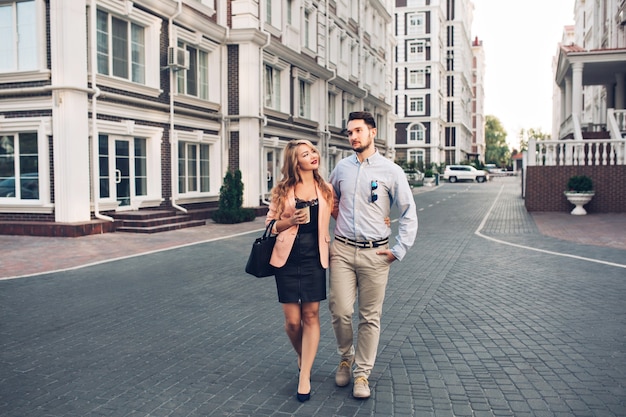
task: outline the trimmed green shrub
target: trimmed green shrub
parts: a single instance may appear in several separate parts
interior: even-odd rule
[[[568,180],[567,187],[567,191],[576,192],[589,192],[593,191],[593,183],[590,177],[583,175],[576,175],[578,176],[573,176]]]
[[[254,220],[256,216],[254,210],[250,208],[242,208],[243,200],[243,193],[244,185],[241,179],[242,175],[240,170],[232,171],[228,170],[224,178],[220,191],[219,208],[212,214],[212,218],[216,223],[227,224],[234,224]]]

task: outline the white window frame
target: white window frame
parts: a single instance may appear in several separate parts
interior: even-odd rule
[[[145,50],[144,63],[146,71],[145,74],[145,82],[142,84],[133,82],[129,79],[120,78],[114,76],[97,73],[97,80],[98,84],[103,85],[130,92],[146,95],[152,97],[157,97],[161,94],[160,83],[161,70],[160,63],[160,32],[163,21],[158,17],[144,12],[133,6],[127,9],[127,3],[113,0],[98,0],[98,10],[105,12],[119,19],[136,24],[143,27],[145,40]],[[97,65],[95,62],[91,65]]]
[[[328,99],[327,97],[328,102],[327,117],[328,118],[327,122],[329,126],[336,126],[339,119],[338,114],[339,116],[338,110],[340,101],[340,95],[333,90],[329,89],[328,94]]]
[[[284,144],[279,144],[277,137],[266,138],[263,139],[263,144],[262,155],[263,155],[261,172],[265,172],[265,181],[262,182],[262,193],[265,199],[269,201],[271,198],[271,188],[277,184],[281,177],[281,166],[283,158]],[[268,152],[272,152],[272,158],[271,165],[270,167],[267,160],[268,158]],[[272,187],[267,183],[271,181]]]
[[[407,62],[421,62],[425,60],[426,41],[422,40],[409,40],[407,43]]]
[[[265,8],[264,13],[266,29],[270,30],[275,35],[279,36],[282,29],[283,19],[283,7],[282,0],[265,0]]]
[[[161,173],[161,145],[163,134],[163,128],[160,128],[136,124],[130,121],[117,122],[97,120],[97,129],[99,134],[106,135],[110,137],[118,137],[122,139],[129,138],[139,138],[146,139],[146,158],[147,165],[146,169],[147,181],[147,195],[143,196],[135,196],[133,200],[137,207],[153,207],[158,206],[162,203]],[[117,209],[118,203],[114,197],[100,198],[98,196],[100,204],[100,209],[104,211]],[[96,138],[96,147],[99,139],[100,138]]]
[[[329,50],[328,54],[329,62],[335,65],[339,63],[340,50],[340,46],[339,33],[340,31],[336,25],[332,24],[329,30],[329,38],[328,42],[329,46]]]
[[[407,88],[422,88],[426,87],[426,72],[424,68],[409,68],[407,76]]]
[[[289,64],[275,56],[265,51],[263,58],[264,69],[263,70],[263,102],[265,105],[266,85],[266,78],[265,66],[271,66],[277,71],[279,76],[276,80],[279,84],[279,96],[276,100],[277,107],[264,106],[268,108],[285,113],[289,113],[290,97],[289,98],[290,90],[289,86],[290,78]]]
[[[208,55],[208,76],[206,80],[208,88],[208,95],[206,99],[198,96],[189,95],[184,91],[178,91],[179,79],[180,76],[185,76],[190,71],[186,70],[178,71],[176,77],[177,101],[184,97],[190,104],[194,104],[193,101],[219,103],[220,99],[221,71],[219,70],[221,63],[218,45],[204,37],[180,28],[175,28],[174,34],[178,45],[182,44],[191,46]]]
[[[407,35],[410,36],[421,35],[425,33],[425,21],[426,17],[424,13],[408,13],[407,16]]]
[[[303,29],[301,33],[302,38],[301,43],[305,51],[307,50],[313,53],[317,53],[317,9],[312,5],[305,5],[302,12],[302,23]]]
[[[351,45],[350,54],[350,75],[354,77],[358,77],[359,67],[359,46],[354,40]]]
[[[173,162],[173,176],[176,180],[172,182],[172,192],[177,201],[182,203],[189,202],[202,198],[218,196],[221,183],[221,174],[219,140],[219,136],[206,134],[202,130],[197,130],[192,132],[186,131],[175,131],[174,136],[175,146],[173,146]],[[209,145],[209,192],[195,191],[181,193],[179,189],[179,177],[180,173],[178,168],[179,152],[179,143],[182,142],[188,144]]]
[[[264,91],[264,106],[268,108],[280,111],[281,97],[281,81],[280,79],[282,71],[273,65],[265,63],[264,66],[264,77],[263,81]],[[271,71],[271,82],[267,79]]]
[[[325,100],[325,96],[319,93],[320,90],[319,79],[313,75],[299,68],[294,68],[292,89],[295,93],[294,102],[294,113],[296,117],[312,120],[318,120],[315,118],[320,117],[318,108],[320,100]]]
[[[15,213],[51,213],[53,205],[50,201],[50,176],[48,136],[52,135],[51,126],[51,118],[30,118],[8,119],[0,119],[0,137],[4,136],[17,135],[21,133],[29,133],[36,132],[37,136],[37,151],[39,190],[39,199],[28,199],[24,200],[11,197],[7,198],[0,198],[0,212],[2,212],[4,207],[8,207],[8,211]]]
[[[417,95],[415,96],[409,96],[407,99],[407,115],[425,115],[425,96],[421,95]]]
[[[409,163],[414,162],[417,167],[420,161],[421,161],[423,167],[424,163],[425,157],[425,150],[423,149],[409,149],[407,152],[407,162]]]
[[[297,88],[296,90],[298,94],[297,99],[297,116],[301,118],[307,119],[311,119],[312,97],[311,84],[307,79],[297,78]]]
[[[424,126],[420,123],[416,123],[409,126],[407,130],[407,143],[425,142],[425,137],[426,131]]]
[[[34,53],[34,63],[33,67],[19,69],[19,52],[17,43],[6,52],[13,54],[16,60],[15,64],[12,68],[0,69],[0,83],[23,82],[42,80],[48,80],[50,72],[47,68],[46,32],[41,28],[45,28],[45,4],[43,0],[33,0],[35,12],[35,20],[32,24],[34,33],[32,33],[34,38],[33,42],[36,49]],[[13,22],[14,26],[11,28],[15,32],[17,27],[17,22],[15,22],[15,6],[18,0],[6,3],[0,2],[4,6],[12,6]],[[17,33],[13,33],[15,37],[15,42],[18,42]],[[6,43],[6,39],[2,41]]]

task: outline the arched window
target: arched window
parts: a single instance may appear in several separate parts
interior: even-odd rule
[[[424,126],[420,123],[415,123],[417,124],[414,124],[409,127],[408,136],[408,142],[417,142],[422,141],[422,143],[425,139],[425,130]]]

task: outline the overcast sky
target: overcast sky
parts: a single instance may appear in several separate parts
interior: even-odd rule
[[[552,61],[557,52],[557,45],[562,40],[563,26],[574,24],[574,8],[575,0],[531,0],[519,1],[497,0],[474,0],[474,18],[472,30],[472,39],[477,36],[483,43],[486,63],[485,74],[485,113],[496,117],[500,120],[508,134],[507,141],[512,146],[518,146],[518,134],[521,129],[538,128],[545,133],[551,134],[552,126],[552,91],[553,86]]]

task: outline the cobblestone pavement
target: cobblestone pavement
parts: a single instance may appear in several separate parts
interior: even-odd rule
[[[618,238],[602,239],[604,235],[595,225],[586,238],[548,234],[552,214],[526,214],[516,178],[500,178],[485,184],[447,184],[416,194],[420,225],[417,242],[403,262],[393,264],[384,309],[378,358],[370,380],[374,395],[367,401],[353,400],[350,388],[335,387],[333,374],[338,361],[326,302],[321,303],[322,337],[312,376],[312,399],[302,405],[296,401],[297,363],[283,330],[282,315],[272,278],[256,279],[242,272],[251,242],[262,226],[262,218],[246,225],[205,227],[150,236],[105,235],[64,240],[0,236],[3,277],[65,269],[57,272],[0,281],[0,416],[531,416],[626,416],[626,252]],[[616,215],[613,231],[624,221]],[[571,224],[564,220],[553,232]],[[148,250],[144,256],[130,256]]]

